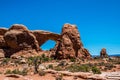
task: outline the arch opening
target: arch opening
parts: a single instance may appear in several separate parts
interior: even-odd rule
[[[45,51],[48,50],[52,49],[52,47],[53,49],[56,43],[55,41],[51,40],[47,40],[40,48]]]

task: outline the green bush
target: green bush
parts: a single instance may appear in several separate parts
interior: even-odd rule
[[[2,64],[8,64],[8,63],[10,60],[10,58],[4,58],[2,62]]]
[[[92,67],[92,72],[95,74],[101,74],[101,73],[100,69],[96,67]]]
[[[23,69],[24,70],[20,71],[17,69],[12,70],[14,71],[8,70],[4,73],[7,74],[16,74],[23,75],[23,76],[27,75],[27,70]]]
[[[89,72],[90,71],[90,67],[87,65],[79,65],[75,64],[73,65],[69,65],[71,66],[67,67],[67,70],[73,72]]]
[[[49,66],[48,64],[48,68],[53,69],[53,65],[51,63]]]
[[[52,59],[46,56],[44,55],[46,54],[42,54],[41,57],[42,62],[46,62],[52,60]]]
[[[77,60],[74,58],[70,58],[71,63],[72,62],[75,62]]]
[[[12,71],[8,69],[9,70],[6,70],[5,74],[12,74]]]
[[[115,65],[108,63],[104,65],[106,66],[105,67],[109,70],[110,70],[115,67],[113,66]]]
[[[57,67],[52,68],[57,71],[61,71],[63,69],[59,66],[55,66]]]
[[[34,61],[36,57],[29,57],[28,59],[28,63],[29,65],[33,65],[34,63]]]

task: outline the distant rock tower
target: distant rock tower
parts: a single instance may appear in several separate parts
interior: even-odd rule
[[[103,58],[107,58],[108,56],[107,52],[105,48],[102,48],[100,52],[100,57]]]

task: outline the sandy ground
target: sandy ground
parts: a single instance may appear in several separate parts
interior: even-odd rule
[[[6,77],[6,75],[0,74],[0,80],[56,80],[55,75],[56,74],[52,74],[48,73],[44,76],[39,76],[38,74],[34,75],[20,76],[18,77],[20,78]],[[103,78],[105,79],[103,80],[120,80],[120,71],[116,72],[102,72],[102,74],[98,75]],[[63,79],[66,80],[84,80],[86,79],[76,78],[73,76],[64,76]],[[92,75],[95,76],[99,76],[97,75]]]

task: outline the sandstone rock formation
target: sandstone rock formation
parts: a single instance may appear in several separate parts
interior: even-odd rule
[[[11,57],[15,56],[24,54],[28,54],[30,53],[32,55],[40,52],[38,51],[41,51],[40,46],[46,42],[46,41],[50,39],[53,40],[57,41],[57,39],[61,37],[59,36],[61,35],[50,32],[37,30],[38,31],[32,31],[28,30],[26,26],[19,24],[15,24],[13,25],[8,29],[1,28],[0,31],[0,50],[1,48],[0,52],[1,56],[5,55],[6,57],[10,57],[12,54],[13,56]]]
[[[26,48],[30,48],[34,49],[39,50],[39,48],[38,41],[37,41],[35,36],[29,31],[28,30],[24,25],[20,25],[16,24],[12,26],[4,35],[5,42],[6,42],[9,47],[13,49],[20,50]]]
[[[43,51],[40,48],[40,46],[46,42],[46,41],[51,39],[52,40],[56,41],[56,45],[53,49],[49,51],[49,53],[53,53],[54,57],[60,59],[74,58],[78,57],[87,58],[91,58],[90,54],[87,49],[84,48],[82,42],[81,42],[79,33],[77,27],[75,25],[65,24],[62,29],[62,33],[60,34],[53,33],[51,32],[38,30],[32,31],[28,30],[26,26],[18,24],[14,24],[8,29],[3,29],[5,28],[0,29],[0,53],[3,55],[1,56],[5,55],[7,57],[19,55],[25,54],[29,54],[33,55],[34,54],[38,54]]]
[[[46,42],[48,40],[52,40],[56,41],[61,38],[61,35],[50,32],[38,30],[34,30],[36,31],[32,31],[32,32],[36,38],[39,44],[39,46],[40,46]]]
[[[56,45],[54,49],[55,51],[55,57],[59,59],[61,59],[66,58],[64,59],[69,58],[77,58],[75,57],[90,58],[91,57],[90,54],[87,49],[83,48],[83,45],[80,39],[80,37],[77,27],[75,25],[65,24],[62,29],[61,38],[62,39],[58,40]]]
[[[102,48],[100,52],[100,57],[103,58],[107,58],[108,56],[107,52],[105,48]]]
[[[7,29],[5,28],[0,28],[0,35],[4,35],[7,31]]]

